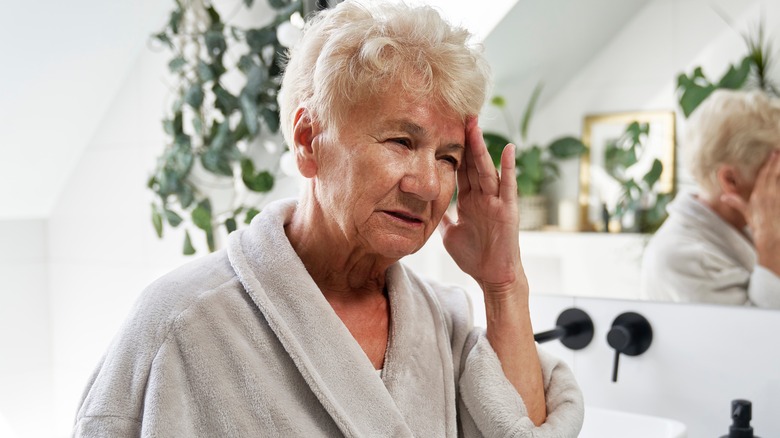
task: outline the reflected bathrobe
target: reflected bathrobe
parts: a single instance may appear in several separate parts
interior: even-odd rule
[[[712,210],[697,200],[694,194],[686,192],[679,194],[668,207],[669,217],[653,237],[645,250],[641,272],[640,293],[643,298],[657,300],[755,306],[780,309],[780,276],[757,263],[757,254],[753,244],[748,238],[722,219]]]
[[[231,234],[227,248],[183,266],[149,285],[95,372],[85,392],[74,427],[74,437],[444,437],[467,436],[576,438],[583,420],[583,400],[572,373],[562,362],[539,351],[543,371],[548,413],[547,423],[535,428],[527,415],[523,401],[501,370],[500,363],[480,328],[472,328],[470,304],[464,291],[425,281],[399,262],[388,269],[386,281],[391,311],[390,333],[384,366],[380,375],[323,296],[288,241],[283,228],[297,206],[293,200],[271,203],[246,229]]]

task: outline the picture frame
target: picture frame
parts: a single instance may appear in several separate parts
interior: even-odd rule
[[[610,222],[609,212],[614,210],[620,190],[620,183],[610,176],[605,166],[605,153],[608,143],[621,136],[632,122],[646,123],[649,128],[643,146],[643,152],[636,164],[627,169],[627,174],[639,178],[650,170],[655,159],[659,160],[663,166],[661,174],[656,184],[657,193],[673,193],[675,182],[675,111],[636,111],[627,112],[586,115],[583,122],[583,142],[590,150],[581,158],[579,199],[580,209],[580,230],[585,231],[621,231],[620,226]]]

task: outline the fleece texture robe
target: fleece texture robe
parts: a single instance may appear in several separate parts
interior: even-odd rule
[[[644,254],[641,276],[641,293],[644,298],[688,302],[698,302],[737,305],[748,305],[780,309],[780,277],[757,263],[757,256],[754,246],[745,234],[741,233],[702,203],[691,193],[682,193],[668,207],[669,217],[651,240]]]
[[[504,375],[499,362],[481,329],[472,328],[470,303],[462,290],[425,281],[399,262],[386,272],[391,313],[390,332],[383,372],[378,373],[317,287],[287,239],[283,228],[296,207],[294,200],[269,204],[247,229],[232,233],[227,248],[177,269],[153,283],[146,290],[89,382],[76,418],[74,437],[450,437],[461,436],[574,438],[583,421],[583,399],[571,372],[562,362],[540,351],[548,415],[546,423],[536,428],[529,419],[522,399]]]

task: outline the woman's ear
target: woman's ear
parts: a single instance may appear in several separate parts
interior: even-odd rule
[[[716,177],[721,190],[723,194],[740,194],[741,182],[740,184],[741,177],[735,166],[724,164],[719,167],[716,173]]]
[[[317,173],[317,166],[314,143],[318,133],[318,128],[316,124],[312,119],[307,109],[300,106],[295,113],[293,133],[294,150],[297,166],[302,175],[307,178],[313,178]]]

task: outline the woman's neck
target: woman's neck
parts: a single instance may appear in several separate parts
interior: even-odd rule
[[[359,295],[369,295],[384,294],[386,270],[396,261],[368,253],[330,221],[316,203],[302,200],[298,205],[291,220],[285,227],[286,234],[291,244],[317,285],[329,301],[333,300],[341,302],[353,301]]]
[[[744,218],[738,211],[721,201],[720,200],[719,196],[710,196],[702,194],[702,195],[696,197],[698,201],[705,205],[723,220],[735,228],[741,233],[744,233],[744,229],[746,225],[746,222]]]

